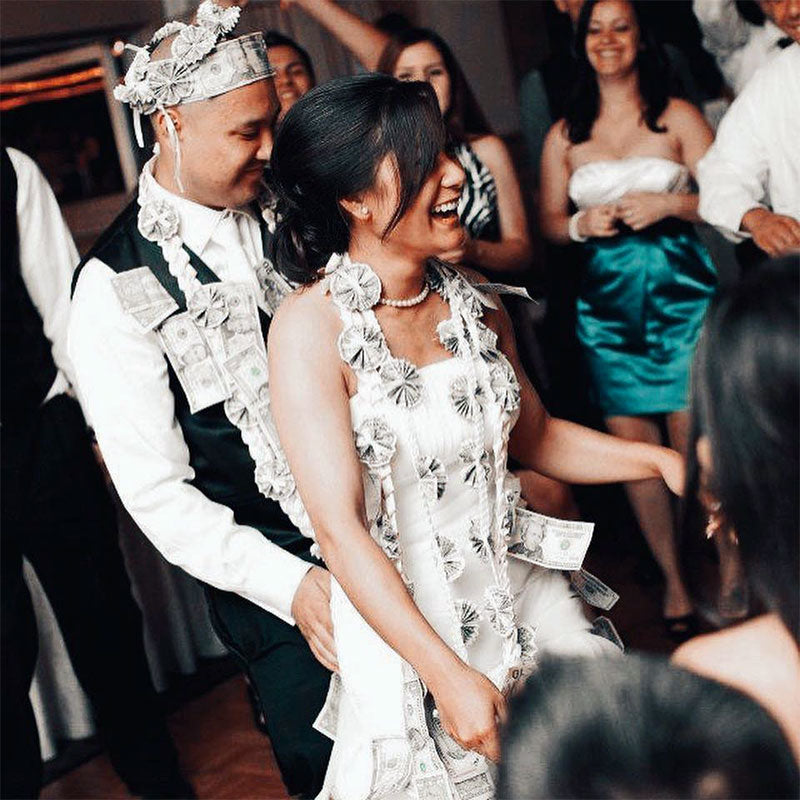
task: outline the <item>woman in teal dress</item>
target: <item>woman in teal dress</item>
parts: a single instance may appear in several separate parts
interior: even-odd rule
[[[671,446],[684,452],[688,425],[686,409],[690,363],[709,300],[715,292],[716,274],[708,254],[690,224],[697,220],[697,195],[691,191],[691,177],[696,164],[712,142],[713,134],[696,107],[668,95],[668,79],[658,45],[641,24],[635,4],[622,0],[586,0],[577,25],[575,47],[578,66],[575,93],[565,118],[556,123],[548,134],[542,158],[541,185],[542,228],[546,236],[558,242],[582,241],[586,256],[585,271],[577,305],[577,330],[591,378],[593,395],[611,432],[626,439],[661,442],[660,417],[665,419]],[[670,502],[662,482],[645,481],[625,486],[638,522],[666,578],[663,612],[669,633],[679,640],[694,631],[693,608],[680,574]],[[736,584],[735,561],[726,558],[728,586]]]

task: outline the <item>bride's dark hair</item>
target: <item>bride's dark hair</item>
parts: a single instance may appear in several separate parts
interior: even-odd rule
[[[445,143],[445,130],[434,91],[427,83],[399,81],[389,76],[373,74],[337,79],[312,89],[291,108],[278,131],[271,160],[281,215],[273,246],[274,265],[290,280],[302,283],[312,283],[332,253],[347,251],[350,238],[350,219],[340,204],[341,199],[353,197],[373,186],[379,166],[388,155],[393,159],[399,188],[398,204],[382,235],[387,236],[412,204],[435,165]]]
[[[574,145],[588,140],[599,111],[599,92],[596,74],[586,54],[586,40],[593,9],[602,0],[587,0],[582,7],[576,28],[573,45],[575,61],[574,83],[570,101],[567,105],[565,116],[568,138]],[[663,50],[645,21],[636,2],[629,0],[639,32],[640,48],[636,60],[640,95],[642,100],[642,118],[650,130],[657,133],[666,133],[666,128],[658,125],[658,119],[667,107],[670,91],[670,76]]]

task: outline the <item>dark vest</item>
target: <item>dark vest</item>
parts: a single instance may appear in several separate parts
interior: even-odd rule
[[[57,369],[52,356],[51,343],[45,335],[42,318],[32,301],[21,274],[19,255],[19,231],[16,213],[17,195],[17,176],[6,149],[2,148],[0,171],[0,187],[2,194],[0,206],[0,418],[3,424],[32,417],[46,396],[57,375]],[[42,261],[47,259],[47,242],[42,242]]]
[[[171,389],[175,399],[175,414],[190,452],[190,463],[195,472],[193,484],[209,498],[232,509],[237,523],[254,527],[283,549],[302,556],[307,553],[310,542],[298,532],[276,503],[260,493],[255,482],[255,466],[237,428],[227,419],[222,402],[192,414],[189,409],[188,401],[172,367],[167,359]],[[118,273],[147,265],[179,306],[178,312],[186,310],[186,298],[172,275],[158,245],[145,239],[139,232],[137,225],[138,205],[135,198],[112,224],[78,266],[73,282],[73,292],[85,262],[96,257]],[[201,283],[217,282],[218,278],[198,256],[189,250],[190,259]],[[265,336],[270,318],[261,313],[261,325]]]

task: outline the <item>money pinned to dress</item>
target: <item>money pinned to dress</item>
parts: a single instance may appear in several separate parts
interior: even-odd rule
[[[508,546],[509,555],[545,568],[571,571],[580,569],[592,538],[594,523],[558,519],[524,509],[518,508],[515,512],[515,519]]]
[[[341,679],[338,673],[333,673],[331,678],[327,695],[323,707],[314,722],[312,727],[325,736],[335,741],[338,723],[339,711],[341,695]]]
[[[599,616],[594,621],[592,625],[591,633],[606,639],[614,644],[624,653],[625,651],[625,646],[619,634],[610,619],[604,616]]]
[[[582,568],[570,572],[570,584],[573,590],[582,597],[585,602],[594,607],[607,611],[611,609],[619,599],[619,595],[598,578]]]

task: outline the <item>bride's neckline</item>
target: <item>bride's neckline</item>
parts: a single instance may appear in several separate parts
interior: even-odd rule
[[[606,158],[589,161],[582,164],[575,168],[570,177],[573,177],[582,169],[599,165],[614,165],[625,164],[633,162],[652,161],[667,163],[680,168],[685,168],[685,165],[673,159],[661,156],[640,155],[642,156],[628,156],[620,158]]]

